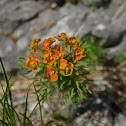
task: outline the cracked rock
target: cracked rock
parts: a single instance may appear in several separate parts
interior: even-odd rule
[[[34,1],[20,1],[22,2],[18,1],[20,2],[10,2],[4,6],[3,10],[2,8],[0,14],[1,20],[17,21],[24,21],[28,20],[32,18],[38,13],[39,13],[41,9],[42,11],[44,8],[42,5],[38,5],[40,4]]]

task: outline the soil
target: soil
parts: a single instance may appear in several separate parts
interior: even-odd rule
[[[118,65],[115,69],[115,67],[105,67],[97,66],[89,76],[90,79],[93,79],[101,77],[105,79],[101,82],[99,83],[102,83],[100,87],[96,87],[95,81],[88,84],[93,93],[90,97],[89,95],[90,98],[97,94],[104,95],[104,94],[108,96],[113,102],[110,107],[112,107],[114,115],[119,113],[120,112],[125,115],[126,113],[126,77],[126,67],[124,66],[120,67],[119,69]],[[10,79],[10,83],[13,84],[14,84],[11,88],[15,108],[18,113],[23,113],[24,111],[24,107],[26,92],[26,90],[32,81],[20,76],[16,76],[18,77],[13,77]],[[58,100],[54,99],[55,102],[49,103],[51,102],[47,101],[48,102],[47,106],[49,106],[49,107],[46,113],[44,113],[43,118],[44,125],[46,126],[53,122],[49,112],[53,113],[54,114],[58,112],[63,108],[61,104],[56,102]],[[40,124],[40,118],[39,111],[36,110],[32,117],[31,118],[33,125],[39,126]],[[29,94],[29,98],[28,102],[32,105],[29,105],[29,107],[35,106],[32,104],[37,102],[35,94],[33,94],[34,90],[32,86]],[[73,125],[72,122],[75,122],[76,119],[77,118],[83,114],[83,111],[79,111],[81,110],[77,111],[74,117],[69,125],[74,126],[75,123]],[[59,126],[64,126],[65,124],[65,122],[57,120]],[[5,89],[6,84],[4,80],[0,81],[3,85],[4,89]],[[0,89],[0,94],[2,94],[2,89]],[[30,113],[30,109],[27,114],[29,115]],[[103,86],[105,86],[105,88],[100,88]],[[20,117],[21,118],[22,118],[21,114]],[[84,102],[88,102],[88,99],[87,101]],[[87,122],[89,121],[88,119]],[[105,80],[105,84],[104,82]]]

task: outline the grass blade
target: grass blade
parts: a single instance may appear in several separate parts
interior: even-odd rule
[[[41,126],[43,126],[42,113],[40,102],[39,97],[37,93],[37,91],[34,84],[32,85],[34,85],[34,89],[36,94],[39,106],[40,112],[41,122]]]
[[[50,111],[49,112],[53,120],[56,125],[57,126],[58,126],[58,125],[56,121]]]
[[[34,126],[33,125],[32,123],[28,117],[25,116],[27,115],[24,115],[20,113],[20,114],[26,118],[30,124],[30,126]],[[23,126],[24,126],[24,125],[23,124]]]
[[[2,120],[0,120],[0,123],[1,121],[4,125],[8,126],[8,124]]]
[[[24,117],[23,126],[26,126],[26,120],[27,108],[28,98],[28,94],[32,85],[41,78],[38,78],[34,80],[29,86],[27,90],[26,100],[25,107],[24,116],[23,114]],[[30,117],[29,116],[29,118],[30,118]]]
[[[4,74],[7,85],[7,90],[9,87],[9,81],[4,67],[1,57],[0,56],[0,61]],[[11,90],[9,88],[9,96],[12,108],[13,106],[14,108],[13,104],[12,95],[11,94]],[[16,120],[15,116],[14,111],[12,111],[13,121],[14,125],[16,125]],[[7,94],[5,99],[7,100]]]

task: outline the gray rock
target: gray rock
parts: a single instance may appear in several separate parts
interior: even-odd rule
[[[98,77],[96,77],[93,79],[94,81],[93,89],[96,90],[105,91],[106,87],[105,89],[105,85],[109,82],[105,81],[104,77],[100,76]]]
[[[14,32],[13,37],[17,39],[18,39],[22,36],[28,36],[32,38],[33,39],[37,37],[43,38],[44,39],[50,37],[54,37],[52,36],[57,35],[61,33],[61,32],[65,32],[69,34],[67,35],[71,35],[75,34],[78,29],[83,23],[86,17],[89,12],[89,10],[85,7],[80,4],[76,5],[78,6],[71,5],[73,4],[68,3],[60,9],[58,10],[60,11],[53,11],[49,9],[41,13],[40,13],[39,17],[31,21],[26,23],[21,26]],[[53,22],[52,25],[49,26],[45,28],[39,32],[34,35],[31,34],[38,29],[39,29],[49,24],[51,22]],[[47,18],[42,18],[45,17]]]
[[[0,33],[5,33],[14,32],[15,29],[24,22],[25,22],[32,19],[36,17],[40,11],[44,10],[44,8],[42,4],[41,6],[38,2],[32,1],[19,1],[15,0],[11,1],[7,1],[5,0],[5,2],[1,2],[0,9]]]
[[[109,62],[116,64],[118,64],[119,61],[117,61],[116,54],[116,52],[118,52],[122,53],[125,58],[126,58],[126,35],[125,35],[119,45],[115,46],[111,48],[108,48],[106,59],[107,59],[107,64],[109,64]]]
[[[81,39],[86,35],[91,34],[101,38],[103,38],[103,46],[106,47],[111,47],[121,43],[126,31],[126,28],[124,27],[126,20],[126,12],[124,7],[124,9],[120,15],[115,21],[111,22],[112,15],[114,15],[113,6],[110,6],[109,10],[101,8],[91,13],[91,11],[86,7],[80,3],[75,6],[69,3],[66,4],[58,10],[54,10],[48,9],[44,11],[41,10],[43,10],[43,6],[42,6],[36,2],[32,1],[20,1],[20,2],[15,0],[16,2],[10,1],[12,2],[5,2],[5,7],[1,6],[0,11],[0,33],[4,33],[6,36],[6,33],[11,33],[13,38],[17,41],[16,45],[17,51],[16,53],[21,56],[23,56],[24,52],[30,43],[33,39],[38,38],[42,39],[42,41],[47,38],[55,36],[63,32],[67,33],[69,37],[73,36],[84,23],[85,25],[81,30],[78,35],[78,38]],[[121,52],[125,52],[124,44],[122,44],[122,46],[119,45],[118,49],[112,49],[115,50],[124,50],[124,51]],[[112,3],[117,7],[117,3]],[[32,18],[36,16],[37,15],[38,16],[34,19]],[[24,13],[21,16],[20,13]],[[3,3],[0,4],[3,5]],[[116,10],[115,7],[114,10]]]
[[[16,47],[19,52],[24,51],[22,50],[28,49],[28,45],[32,42],[28,39],[30,38],[24,37],[20,38],[16,43]]]
[[[84,22],[89,12],[89,10],[85,7],[80,4],[79,4],[76,6],[72,5],[69,3],[68,3],[59,10],[60,19],[53,25],[48,32],[49,33],[45,35],[44,34],[43,39],[55,36],[59,34],[64,32],[70,37],[74,35],[75,35],[75,34],[80,27]]]
[[[83,38],[85,35],[89,34],[93,34],[99,37],[102,37],[98,35],[100,34],[99,33],[97,34],[94,33],[94,30],[95,32],[97,28],[99,32],[100,30],[100,32],[104,30],[105,28],[106,30],[106,26],[110,23],[110,19],[105,13],[103,9],[104,8],[101,8],[95,12],[90,14],[87,18],[85,22],[85,26],[84,26],[79,34],[79,38]]]
[[[104,116],[106,116],[106,113],[108,113],[108,110],[104,110],[102,113],[98,112],[97,111],[94,115],[93,113],[94,116],[91,115],[93,114],[89,111],[86,113],[85,113],[78,117],[77,118],[75,121],[75,124],[78,126],[84,126],[88,124],[88,126],[102,126],[102,122],[103,123],[107,125],[112,126],[111,123],[112,123],[110,119]],[[101,121],[99,122],[98,122],[94,120],[90,120],[93,116],[95,119]]]
[[[59,13],[60,13],[60,15],[62,15],[64,17],[64,16],[68,16],[75,13],[75,15],[77,16],[76,14],[78,13],[82,13],[85,12],[86,13],[87,11],[91,11],[88,8],[81,4],[81,3],[79,3],[76,6],[69,3],[66,3],[62,8],[59,9]],[[85,11],[86,11],[86,12]]]
[[[13,21],[9,21],[5,20],[7,21],[0,21],[0,34],[6,34],[11,33],[12,34],[16,28],[20,25],[20,22]]]
[[[60,14],[56,11],[54,11],[49,9],[45,11],[39,14],[41,15],[37,16],[39,17],[35,19],[26,23],[25,23],[18,28],[17,28],[13,34],[13,37],[16,39],[18,39],[23,36],[29,36],[31,38],[33,36],[32,33],[37,30],[43,27],[49,23],[52,22],[56,23],[55,22],[61,17]],[[47,28],[51,28],[49,27],[48,27],[44,29],[39,32],[41,36],[45,34],[46,34],[48,33],[44,30],[48,30],[46,29],[50,30]],[[44,18],[45,17],[47,18]]]
[[[20,2],[10,2],[5,5],[3,9],[2,7],[0,14],[1,20],[17,21],[25,21],[30,19],[37,15],[39,12],[40,11],[44,9],[45,8],[41,5],[39,5],[39,3],[32,1],[22,1]]]
[[[118,51],[124,54],[125,58],[126,56],[126,35],[125,35],[122,40],[120,44],[112,48],[110,48],[110,53],[116,54],[114,53],[117,51]]]
[[[53,3],[49,6],[53,9],[55,9],[57,6],[57,4],[55,3]]]
[[[97,126],[95,125],[100,126],[103,124],[103,123],[110,126],[125,126],[126,122],[126,116],[122,113],[120,112],[119,107],[117,110],[116,106],[117,107],[115,103],[116,103],[116,99],[112,99],[110,93],[108,96],[107,91],[106,93],[102,93],[93,95],[93,97],[88,101],[82,103],[78,105],[78,112],[82,113],[81,114],[81,115],[77,117],[74,121],[74,125],[75,124],[79,126],[84,126],[88,124],[88,126],[93,126],[91,125]],[[114,104],[113,101],[115,102]]]
[[[120,6],[124,4],[125,0],[111,0],[111,2],[108,6],[108,7],[104,9],[104,10],[106,14],[107,15],[111,18],[114,16],[117,11],[119,7]]]
[[[116,25],[110,24],[106,29],[102,30],[95,29],[93,32],[93,36],[94,34],[96,36],[104,39],[103,42],[103,47],[107,48],[110,47],[114,46],[120,43],[120,39],[121,40],[124,33],[124,29],[125,30],[123,26],[119,25]]]
[[[0,34],[0,56],[3,57],[4,57],[10,53],[15,49],[15,45],[14,45],[13,41],[3,35]]]
[[[122,54],[123,52],[123,54],[126,58],[126,34],[123,38],[123,39],[116,49],[117,50],[119,50]]]
[[[84,37],[85,35],[90,34],[98,37],[103,38],[103,43],[101,44],[105,47],[111,47],[116,45],[120,43],[120,42],[123,37],[123,36],[126,32],[126,28],[124,27],[126,20],[126,4],[120,15],[116,18],[118,19],[113,20],[113,23],[112,21],[113,17],[117,11],[118,9],[117,7],[122,5],[119,5],[123,3],[123,0],[120,1],[113,1],[109,8],[106,9],[102,8],[99,9],[92,13],[87,16],[87,18],[85,22],[85,26],[82,29],[79,34],[79,37],[80,39]]]
[[[67,34],[69,36],[73,36],[81,25],[82,25],[84,17],[85,17],[85,12],[82,14],[83,13],[79,14],[81,13],[76,13],[77,15],[76,16],[73,14],[70,15],[65,17],[58,21],[54,27],[52,27],[48,33],[49,34],[45,37],[49,38],[47,37],[57,35],[61,33],[62,33],[62,32]]]
[[[0,6],[2,6],[7,2],[9,1],[7,0],[1,0],[0,2]]]
[[[126,126],[126,115],[124,115],[120,113],[116,118],[115,121],[115,126]]]
[[[28,47],[29,41],[29,39],[24,37],[25,38],[22,38],[15,44],[10,40],[7,38],[3,36],[1,37],[2,39],[2,41],[0,41],[0,55],[2,58],[6,71],[6,72],[10,73],[18,69],[16,69],[18,59],[20,58],[18,57],[27,57],[29,49]],[[1,65],[0,64],[0,74],[2,71]],[[14,74],[16,73],[11,73]]]
[[[15,66],[17,65],[17,61],[19,57],[25,57],[27,54],[28,50],[28,46],[30,42],[30,37],[27,37],[26,35],[20,37],[20,39],[18,38],[15,39],[15,42],[17,39],[17,43],[15,45],[12,41],[10,37],[10,39],[5,37],[8,34],[12,34],[15,29],[22,23],[32,19],[34,17],[41,11],[44,9],[43,6],[38,3],[34,1],[21,1],[13,0],[15,1],[11,1],[1,2],[0,9],[0,34],[1,32],[0,39],[0,55],[2,58],[5,67],[7,72],[10,72],[16,69]],[[28,25],[27,25],[23,28],[23,33],[24,31]],[[0,73],[2,70],[3,69],[0,69]],[[28,32],[26,30],[26,32],[25,34]],[[5,4],[4,5],[4,6],[1,5]],[[13,36],[12,37],[13,39]]]
[[[104,39],[103,44],[104,47],[111,47],[119,44],[121,41],[123,37],[126,32],[126,27],[124,27],[126,20],[126,9],[123,9],[122,13],[118,16],[120,17],[114,20],[112,21],[114,22],[108,22],[108,24],[104,25],[104,28],[103,29],[99,29],[97,26],[96,28],[92,30],[92,34],[96,36],[100,37]],[[100,13],[101,13],[103,10],[105,14],[105,12],[103,9]],[[125,7],[123,8],[126,8],[126,4]],[[103,25],[104,20],[102,23]]]
[[[12,32],[12,30],[15,30],[12,37],[16,40],[17,40],[15,45],[13,49],[9,53],[3,53],[3,59],[7,72],[13,71],[14,70],[17,63],[17,59],[20,57],[27,57],[28,50],[28,46],[33,39],[38,38],[42,39],[43,40],[47,38],[52,37],[61,33],[62,32],[66,32],[69,36],[73,36],[78,29],[83,23],[84,22],[86,17],[89,12],[89,10],[85,7],[83,5],[79,4],[75,6],[69,3],[64,6],[57,11],[53,11],[49,9],[40,13],[36,18],[29,21],[26,20],[32,19],[31,18],[41,11],[42,7],[35,2],[31,1],[23,1],[21,2],[11,2],[7,3],[5,7],[6,9],[2,9],[0,13],[0,27],[2,28],[1,33]],[[17,24],[21,21],[26,21],[28,22],[23,23],[20,27],[17,27],[21,24]],[[38,32],[34,34],[32,33],[39,29],[43,29]],[[53,22],[52,24],[48,26],[49,22]],[[4,24],[3,22],[6,18],[7,20]],[[24,13],[20,16],[19,13]],[[12,48],[10,47],[8,43],[8,48]],[[6,8],[10,8],[10,10],[9,10]],[[11,16],[9,15],[11,12]],[[16,15],[18,14],[19,16]],[[13,25],[10,24],[12,23]],[[17,28],[16,30],[14,29]]]
[[[16,75],[16,73],[18,69],[16,68],[18,59],[20,58],[18,57],[25,57],[26,56],[27,58],[27,50],[20,51],[20,52],[16,49],[14,49],[13,52],[9,53],[8,52],[8,56],[7,54],[6,56],[2,58],[4,65],[5,68],[7,73],[11,75]],[[0,67],[0,74],[2,72],[1,65]]]

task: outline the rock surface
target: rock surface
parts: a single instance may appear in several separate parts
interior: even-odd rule
[[[126,9],[126,3],[123,10],[123,12],[118,16],[120,17],[116,19],[106,25],[104,29],[100,30],[97,28],[92,32],[94,35],[105,39],[104,44],[103,46],[106,47],[111,47],[119,44],[126,33],[126,28],[124,27],[126,20],[126,11],[125,7]]]
[[[0,45],[0,55],[2,56],[7,72],[11,72],[15,69],[16,59],[21,56],[22,57],[26,57],[27,52],[29,43],[35,38],[39,38],[43,41],[45,38],[52,37],[63,32],[67,33],[68,36],[74,36],[79,29],[83,24],[84,26],[80,31],[78,35],[77,35],[80,40],[85,36],[90,34],[103,39],[103,44],[102,42],[103,47],[108,48],[112,51],[108,52],[108,54],[111,58],[112,52],[116,53],[112,50],[118,50],[125,55],[125,41],[126,29],[125,25],[126,19],[126,4],[123,0],[117,1],[113,0],[106,9],[102,7],[93,12],[89,8],[85,7],[82,3],[78,3],[77,5],[73,5],[69,3],[67,3],[61,7],[57,9],[53,10],[49,8],[45,8],[43,2],[45,1],[38,2],[34,0],[30,1],[31,0],[23,1],[15,0],[11,1],[7,0],[2,0],[0,3],[0,38],[1,36]],[[9,66],[8,65],[8,60],[13,62]],[[4,50],[9,50],[9,54]],[[7,41],[3,44],[1,44],[5,41]],[[0,71],[1,73],[1,68]]]
[[[33,16],[29,16],[28,21],[23,21],[25,22],[20,24],[22,25],[18,25],[7,31],[5,27],[3,27],[4,30],[1,31],[1,33],[5,33],[4,34],[12,31],[13,30],[15,31],[11,33],[11,38],[13,38],[16,42],[13,44],[15,47],[14,53],[13,50],[12,50],[9,55],[3,52],[3,60],[7,71],[10,72],[14,70],[18,58],[21,57],[26,57],[28,46],[32,40],[36,38],[41,38],[39,39],[43,40],[49,37],[52,37],[61,33],[61,32],[65,32],[70,36],[71,36],[76,33],[76,32],[83,23],[85,19],[87,14],[89,13],[89,9],[80,4],[79,4],[76,6],[73,5],[69,3],[66,4],[66,5],[59,9],[59,11],[48,9],[45,11],[43,11],[39,12],[39,15],[33,19],[30,18]],[[13,22],[21,20],[27,20],[25,16],[23,17],[24,16],[20,17],[14,17]],[[10,59],[12,65],[8,65],[7,61]],[[8,16],[9,23],[12,23],[12,21]],[[1,46],[0,48],[1,52],[3,48],[5,48]],[[39,11],[42,10],[41,6],[39,10]],[[36,32],[40,29],[43,29],[38,32]],[[1,45],[2,43],[2,41],[0,41]],[[1,69],[0,71],[1,73]]]
[[[42,5],[39,5],[39,3],[32,1],[23,1],[19,2],[21,1],[13,2],[13,1],[11,2],[7,2],[9,3],[5,4],[5,6],[1,8],[0,15],[2,21],[8,20],[11,21],[25,21],[29,20],[35,16],[42,10],[44,9]]]
[[[97,94],[92,97],[88,102],[79,104],[78,109],[78,111],[81,115],[77,117],[74,121],[74,124],[78,126],[84,126],[88,124],[88,126],[90,126],[95,125],[100,126],[104,124],[104,125],[113,126],[126,126],[126,115],[122,114],[122,112],[120,106],[117,105],[114,98],[112,98],[112,94],[107,92],[102,92],[104,93]]]

